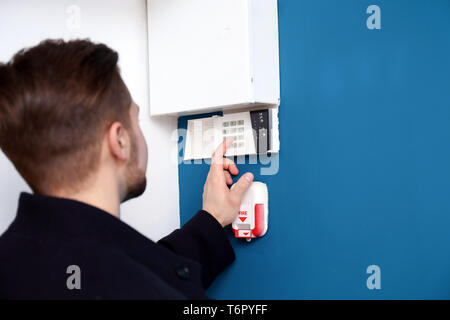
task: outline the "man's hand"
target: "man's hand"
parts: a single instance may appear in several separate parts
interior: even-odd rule
[[[231,191],[227,185],[232,185],[232,180],[231,175],[237,175],[239,172],[235,163],[231,160],[223,157],[226,151],[233,141],[232,137],[228,139],[221,143],[212,156],[212,161],[208,175],[204,186],[203,197],[203,209],[215,217],[222,226],[224,227],[232,223],[237,216],[242,200],[244,194],[251,184],[253,180],[253,174],[249,172],[243,175],[238,181]]]

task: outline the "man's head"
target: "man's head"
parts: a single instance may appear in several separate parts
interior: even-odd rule
[[[20,51],[6,64],[0,64],[0,147],[35,193],[48,194],[62,192],[77,192],[87,187],[96,180],[104,178],[116,184],[122,201],[138,196],[144,192],[146,183],[147,147],[138,122],[138,109],[122,79],[117,64],[119,54],[102,44],[95,44],[87,40],[78,40],[66,42],[59,40],[47,40],[32,48]]]

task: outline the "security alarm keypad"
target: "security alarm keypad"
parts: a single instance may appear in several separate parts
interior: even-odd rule
[[[231,156],[248,155],[279,151],[278,128],[278,120],[277,109],[265,109],[261,110],[223,114],[223,116],[214,116],[205,118],[193,119],[188,120],[184,158],[185,160],[210,158],[212,154],[220,143],[225,139],[229,137],[233,137],[233,144],[227,149],[226,156]]]

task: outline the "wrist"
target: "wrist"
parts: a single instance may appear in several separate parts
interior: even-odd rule
[[[227,226],[228,225],[225,219],[219,215],[215,214],[213,211],[206,208],[201,209],[206,212],[216,219],[217,222],[223,227]]]

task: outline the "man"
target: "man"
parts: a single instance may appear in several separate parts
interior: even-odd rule
[[[203,208],[185,225],[156,243],[146,238],[120,220],[120,203],[143,194],[146,184],[147,146],[138,123],[138,110],[121,78],[117,65],[118,54],[105,45],[83,40],[65,42],[61,40],[47,40],[32,48],[20,51],[6,64],[0,64],[0,147],[34,192],[21,194],[16,218],[0,238],[0,297],[12,299],[123,299],[131,298],[154,299],[206,299],[205,290],[212,282],[236,257],[223,228],[231,223],[237,215],[243,195],[254,178],[249,172],[243,175],[231,191],[228,186],[232,184],[231,175],[239,174],[236,165],[223,155],[232,141],[226,140],[213,154],[211,167],[203,190]]]

